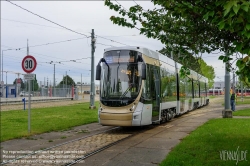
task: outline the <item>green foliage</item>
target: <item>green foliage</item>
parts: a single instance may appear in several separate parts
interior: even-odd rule
[[[236,74],[239,75],[240,81],[243,81],[244,82],[244,86],[245,84],[249,89],[250,87],[250,56],[247,56],[242,59],[240,59],[236,62],[237,68],[238,66],[238,71],[236,71]]]
[[[73,79],[68,75],[67,75],[63,77],[62,81],[60,81],[60,83],[56,86],[61,87],[63,86],[61,85],[71,85],[69,86],[74,85],[75,86],[76,85]]]
[[[215,75],[214,69],[212,66],[208,66],[205,62],[205,61],[200,58],[196,58],[190,53],[188,51],[182,50],[182,55],[180,52],[174,51],[173,52],[173,60],[183,65],[181,69],[180,70],[180,75],[182,78],[186,76],[186,75],[190,75],[190,69],[208,78],[209,82],[209,87],[211,87],[214,81]],[[164,48],[159,51],[159,52],[165,55],[170,58],[172,58],[171,55],[171,51],[168,50]]]
[[[37,91],[39,88],[39,86],[37,82],[36,76],[35,74],[35,79],[30,81],[31,87],[31,91]]]
[[[21,89],[25,89],[25,85],[23,79],[22,78],[18,78],[21,80]],[[16,84],[17,79],[16,78],[13,82],[13,84]]]
[[[39,88],[39,86],[37,82],[36,76],[35,74],[35,79],[34,80],[30,80],[31,87],[30,85],[31,88],[31,91],[37,91]],[[28,89],[28,81],[23,81],[20,77],[21,81],[21,89],[24,89],[22,90],[27,89]],[[16,84],[16,78],[13,82],[13,84]]]
[[[214,68],[212,66],[208,66],[205,62],[204,60],[200,59],[198,61],[200,68],[200,72],[196,71],[199,73],[207,78],[208,78],[208,87],[212,87],[212,86],[214,82],[213,79],[214,81],[215,75]]]
[[[117,16],[113,16],[110,18],[113,23],[121,26],[125,26],[131,28],[136,28],[140,30],[140,34],[144,34],[146,37],[157,39],[165,45],[165,49],[170,51],[172,50],[178,52],[193,52],[194,54],[207,52],[209,53],[215,50],[223,51],[226,53],[231,52],[231,55],[218,58],[224,62],[228,62],[233,53],[250,54],[250,49],[249,45],[250,41],[250,9],[249,11],[250,2],[246,0],[231,0],[227,1],[223,0],[213,0],[215,1],[205,0],[202,1],[198,0],[189,1],[187,0],[183,1],[175,0],[159,0],[151,2],[157,7],[151,10],[143,10],[140,5],[131,6],[127,12],[122,6],[114,4],[109,0],[105,0],[105,5],[121,14],[121,17]],[[241,67],[241,70],[238,70],[237,74],[241,74],[243,75],[247,74],[245,78],[250,80],[249,67]],[[139,24],[141,28],[135,27]],[[128,18],[129,20],[125,19],[124,17]],[[178,54],[174,54],[175,57]]]

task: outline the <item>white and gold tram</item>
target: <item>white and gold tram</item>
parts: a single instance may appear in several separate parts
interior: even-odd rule
[[[207,94],[207,89],[208,79],[191,70],[190,75],[185,78],[181,78],[178,73],[180,69],[181,65],[164,55],[146,48],[130,46],[132,47],[114,47],[105,49],[104,56],[100,60],[96,68],[96,80],[100,80],[100,105],[98,112],[99,123],[103,125],[120,126],[138,126],[149,125],[153,123],[159,123],[167,121],[186,112],[208,104],[209,100]]]

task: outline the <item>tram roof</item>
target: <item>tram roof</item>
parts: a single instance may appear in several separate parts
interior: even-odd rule
[[[171,58],[169,58],[166,56],[160,53],[149,49],[144,47],[138,46],[126,46],[122,47],[112,47],[104,49],[105,53],[106,51],[119,50],[132,50],[140,52],[145,55],[152,58],[162,61],[162,60],[166,62],[168,61],[170,63],[171,61],[174,62]],[[190,73],[191,72],[189,76],[191,78],[197,79],[206,82],[208,82],[208,79],[205,77],[190,69]],[[178,69],[182,66],[181,64],[177,63]]]
[[[140,52],[143,54],[144,54],[150,57],[155,59],[159,59],[159,56],[165,56],[157,52],[144,47],[138,46],[125,46],[123,47],[112,47],[104,49],[105,53],[106,51],[119,50],[132,50]]]

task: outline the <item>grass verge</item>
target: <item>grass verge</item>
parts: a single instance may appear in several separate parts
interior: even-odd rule
[[[234,112],[233,111],[233,116],[250,116],[250,107],[249,109],[245,109]]]
[[[212,99],[216,98],[216,96],[210,95],[209,98]]]
[[[236,105],[246,104],[250,104],[250,97],[243,97],[243,101],[241,101],[241,97],[238,96],[237,98]]]
[[[164,166],[168,165],[181,166],[218,166],[241,165],[249,165],[250,159],[250,153],[249,155],[250,147],[250,119],[213,119],[201,126],[196,130],[182,140],[182,142],[175,147],[168,155],[164,161],[159,165]],[[226,154],[226,158],[223,158],[223,152],[236,152],[238,148],[238,152],[245,151],[247,150],[246,159],[240,161],[236,164],[237,160],[229,160]]]
[[[65,130],[69,129],[72,127],[92,123],[98,121],[98,116],[97,109],[89,109],[89,103],[78,103],[80,104],[75,104],[68,106],[55,107],[41,108],[37,108],[31,109],[31,133],[28,133],[28,110],[23,110],[7,111],[1,112],[1,142],[11,139],[25,137],[36,134],[47,132]]]

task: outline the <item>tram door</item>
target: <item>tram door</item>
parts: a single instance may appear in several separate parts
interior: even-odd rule
[[[152,121],[159,121],[160,119],[160,68],[156,66],[152,66],[152,67],[153,70],[150,70],[154,72],[151,73],[153,77],[151,78],[153,78],[151,83],[151,87],[152,99],[153,100],[152,103]]]

